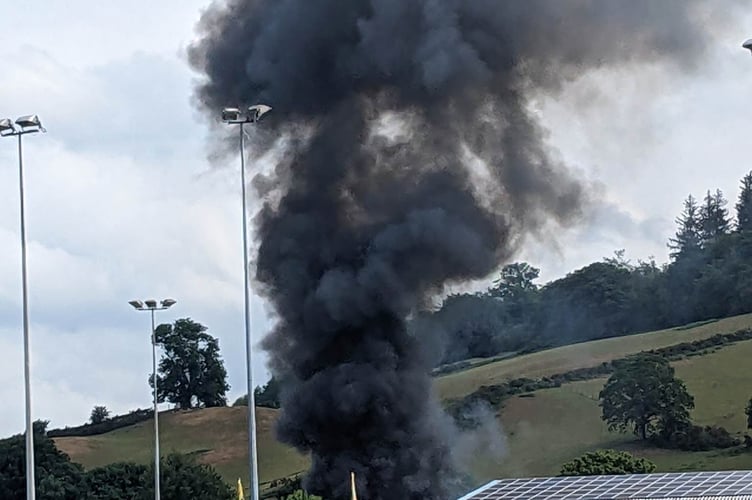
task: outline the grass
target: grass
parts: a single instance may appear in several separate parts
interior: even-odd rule
[[[436,381],[436,387],[441,398],[455,398],[465,396],[481,386],[495,384],[514,378],[523,377],[540,377],[564,372],[578,368],[596,366],[604,362],[639,352],[707,338],[720,333],[730,333],[740,329],[752,327],[752,313],[688,327],[682,327],[622,337],[612,338],[565,346],[511,358],[438,377]]]
[[[725,451],[687,452],[647,448],[636,442],[633,436],[609,432],[601,420],[597,397],[605,378],[568,384],[508,400],[497,416],[506,437],[506,454],[500,459],[488,459],[479,455],[472,462],[478,481],[499,477],[555,475],[563,463],[587,451],[600,448],[623,449],[655,461],[660,471],[735,469],[752,469],[752,453],[733,454]],[[488,363],[483,360],[473,360],[477,365],[466,370],[436,378],[435,385],[441,398],[461,397],[484,385],[524,376],[539,377],[598,364],[644,350],[659,348],[752,327],[752,314],[655,332],[577,344]],[[674,362],[678,376],[685,381],[696,402],[693,417],[697,423],[721,425],[736,433],[743,433],[745,425],[744,406],[752,394],[752,370],[742,369],[752,357],[752,341],[744,341],[709,354]],[[246,407],[233,407],[160,414],[160,435],[163,455],[172,451],[196,455],[199,461],[213,465],[227,482],[233,483],[246,476],[247,448]],[[75,461],[89,468],[119,461],[152,462],[153,429],[151,420],[99,436],[56,438],[57,445]],[[259,408],[257,414],[260,479],[265,482],[307,469],[308,458],[275,441],[273,429],[278,413],[274,410]]]
[[[228,407],[159,414],[161,455],[176,452],[195,455],[199,462],[212,464],[227,482],[234,484],[240,478],[247,478],[247,416],[246,407]],[[153,459],[153,422],[151,420],[96,436],[55,438],[55,442],[60,449],[70,455],[72,460],[81,464],[88,469],[120,461],[132,461],[145,464],[151,463]],[[308,467],[308,458],[277,442],[274,436],[273,427],[277,417],[277,410],[257,408],[257,434],[259,454],[259,475],[262,482],[293,474]]]
[[[752,453],[724,450],[701,452],[687,452],[676,450],[663,450],[645,446],[635,440],[634,435],[609,432],[600,418],[598,395],[605,382],[605,378],[567,384],[555,389],[547,389],[533,393],[533,397],[516,397],[508,400],[499,416],[503,431],[507,436],[508,448],[506,458],[498,463],[494,471],[486,471],[485,478],[496,477],[538,476],[556,474],[563,463],[590,450],[605,448],[621,449],[656,462],[658,471],[752,469]],[[685,381],[689,391],[695,398],[696,407],[693,413],[693,420],[700,425],[721,425],[741,437],[746,427],[745,405],[752,393],[752,371],[744,369],[752,355],[752,341],[744,341],[703,356],[697,356],[673,363],[677,377]]]

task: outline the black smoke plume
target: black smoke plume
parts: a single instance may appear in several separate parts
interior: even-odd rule
[[[677,0],[232,0],[211,5],[199,25],[200,39],[189,49],[192,66],[204,76],[196,92],[201,107],[214,117],[223,106],[265,103],[275,110],[254,132],[254,156],[273,149],[279,161],[273,173],[255,181],[265,204],[256,219],[259,242],[256,280],[278,312],[279,322],[264,342],[275,374],[284,382],[283,410],[278,429],[279,439],[311,454],[313,461],[306,487],[331,499],[347,498],[349,471],[357,472],[360,499],[375,500],[450,498],[456,477],[451,445],[431,390],[430,365],[416,339],[406,332],[406,319],[447,285],[485,277],[513,254],[526,234],[537,232],[551,222],[566,224],[579,217],[588,192],[547,149],[544,130],[528,107],[531,98],[546,93],[563,94],[567,82],[594,68],[666,60],[679,69],[691,68],[707,43],[700,2]]]

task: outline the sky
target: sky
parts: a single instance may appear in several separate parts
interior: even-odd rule
[[[126,3],[83,0],[16,2],[0,0],[0,118],[38,113],[49,132],[24,138],[31,332],[33,417],[51,421],[51,428],[84,423],[94,405],[105,405],[116,414],[150,406],[152,397],[146,381],[152,365],[148,314],[135,312],[126,302],[135,298],[176,298],[175,307],[158,314],[158,323],[188,317],[207,325],[210,333],[218,337],[231,385],[230,402],[245,392],[245,357],[239,166],[237,158],[209,158],[209,124],[193,103],[192,90],[198,76],[188,67],[185,49],[195,37],[195,27],[207,0],[132,0]],[[527,239],[516,258],[541,268],[542,283],[625,249],[628,258],[668,260],[666,244],[687,194],[702,197],[707,189],[721,188],[734,206],[740,178],[752,169],[752,57],[740,48],[743,40],[752,36],[752,14],[717,34],[710,55],[693,75],[679,75],[666,68],[614,69],[583,75],[555,100],[542,97],[530,104],[549,131],[548,144],[591,187],[592,203],[577,225]],[[0,283],[0,436],[23,431],[24,416],[17,152],[15,143],[7,138],[0,143]],[[252,310],[256,341],[273,325],[273,311],[255,295]],[[264,355],[258,347],[254,353],[254,378],[258,385],[268,378]]]

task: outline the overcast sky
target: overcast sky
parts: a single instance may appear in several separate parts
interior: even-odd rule
[[[193,75],[184,54],[206,0],[132,0],[126,3],[85,0],[13,2],[0,1],[0,117],[38,113],[50,132],[25,138],[34,418],[50,419],[53,427],[83,423],[94,405],[103,404],[117,413],[151,405],[147,380],[151,364],[148,313],[137,313],[126,304],[132,298],[176,298],[177,305],[157,317],[160,322],[188,316],[207,325],[219,340],[230,378],[232,400],[245,391],[242,274],[238,165],[234,158],[212,164],[207,160],[207,125],[191,103]],[[550,131],[549,144],[593,186],[596,207],[574,228],[528,241],[519,257],[541,267],[546,281],[625,248],[630,259],[655,256],[660,263],[667,259],[666,244],[683,199],[691,192],[700,198],[707,189],[721,188],[734,204],[739,179],[752,168],[752,59],[739,45],[752,34],[752,15],[718,35],[712,56],[695,76],[681,76],[660,68],[647,68],[642,72],[613,70],[585,76],[568,88],[559,101],[543,100],[533,103]],[[0,140],[0,344],[0,436],[23,430],[23,381],[16,146],[11,139]],[[259,338],[270,324],[261,300],[255,297],[253,312]],[[259,352],[254,372],[258,383],[268,376]]]

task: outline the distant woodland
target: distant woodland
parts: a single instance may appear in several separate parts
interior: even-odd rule
[[[543,285],[536,283],[540,270],[524,262],[507,264],[486,291],[473,294],[457,294],[447,297],[437,311],[423,314],[413,320],[411,326],[417,336],[432,340],[426,344],[434,344],[438,334],[443,341],[435,356],[437,366],[470,358],[495,356],[501,353],[520,353],[561,345],[608,337],[620,336],[745,313],[752,312],[752,228],[752,171],[741,180],[741,192],[732,209],[721,190],[709,191],[700,199],[691,195],[687,197],[676,220],[676,233],[666,241],[670,251],[670,262],[658,265],[653,257],[635,262],[625,259],[625,250],[617,250],[614,255],[574,271],[562,278]]]

